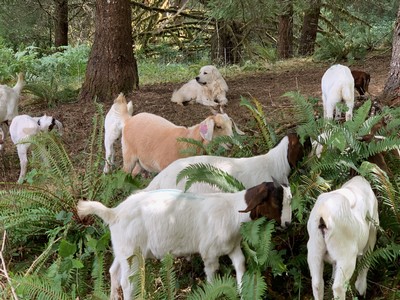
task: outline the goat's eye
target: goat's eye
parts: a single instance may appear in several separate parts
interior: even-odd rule
[[[208,72],[204,72],[204,75],[208,74],[206,73]]]
[[[215,127],[218,129],[222,129],[222,126],[216,125]]]

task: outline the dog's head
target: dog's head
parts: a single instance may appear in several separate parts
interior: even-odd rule
[[[205,85],[209,84],[218,80],[222,77],[220,73],[216,67],[211,65],[206,65],[208,66],[203,66],[200,70],[199,74],[196,78],[196,80],[199,84],[204,85]]]

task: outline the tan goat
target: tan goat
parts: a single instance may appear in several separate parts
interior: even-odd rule
[[[122,143],[123,165],[124,171],[128,173],[132,172],[132,176],[136,176],[140,172],[142,168],[150,172],[160,172],[172,162],[178,159],[189,155],[182,152],[189,147],[186,143],[177,141],[178,138],[188,138],[200,141],[204,144],[209,143],[215,136],[233,136],[232,125],[232,121],[228,115],[224,113],[217,113],[208,117],[201,123],[188,128],[183,126],[178,126],[167,120],[159,116],[149,113],[140,113],[131,117],[127,111],[126,98],[121,94],[114,103],[121,103],[115,108],[120,110],[120,114],[124,124],[122,132]]]

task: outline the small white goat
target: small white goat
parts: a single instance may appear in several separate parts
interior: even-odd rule
[[[307,226],[309,240],[307,245],[308,253],[308,263],[312,280],[313,295],[316,300],[322,300],[324,295],[324,283],[323,278],[324,260],[333,265],[333,272],[334,280],[332,288],[334,299],[345,300],[346,285],[351,278],[355,269],[357,257],[363,255],[374,248],[377,231],[373,222],[379,225],[378,203],[370,184],[362,176],[357,176],[349,180],[339,189],[326,193],[320,194],[310,214]],[[355,286],[360,295],[366,296],[367,276],[368,268],[364,268],[359,272]]]
[[[195,194],[187,193],[177,190],[160,190],[133,194],[115,208],[108,208],[99,202],[93,201],[79,201],[77,208],[81,218],[91,214],[99,216],[110,228],[114,257],[114,261],[110,269],[111,281],[111,299],[118,299],[118,288],[122,286],[124,299],[130,299],[133,291],[129,278],[135,268],[130,268],[128,260],[138,248],[145,258],[155,258],[159,259],[169,253],[175,256],[186,256],[199,253],[204,261],[204,268],[208,281],[212,280],[215,272],[219,267],[219,257],[228,254],[236,271],[237,287],[241,286],[242,277],[245,271],[245,259],[241,249],[241,238],[240,229],[241,223],[264,216],[270,219],[275,219],[284,229],[291,223],[291,196],[290,187],[277,185],[271,182],[265,182],[250,189],[236,193]]]
[[[322,97],[323,102],[324,118],[331,119],[333,118],[334,109],[336,111],[335,116],[336,119],[339,119],[341,114],[337,104],[343,100],[344,100],[348,108],[345,117],[346,121],[352,119],[352,113],[354,105],[354,79],[350,69],[346,66],[338,64],[330,67],[324,74],[321,81]]]
[[[201,123],[188,128],[183,126],[178,126],[167,120],[159,116],[148,113],[140,113],[133,116],[128,115],[126,104],[118,106],[121,117],[124,122],[124,126],[122,130],[122,141],[123,167],[124,171],[128,173],[132,172],[132,176],[136,176],[140,172],[142,168],[150,172],[159,172],[177,159],[186,156],[182,151],[188,148],[187,143],[178,141],[177,138],[190,138],[207,144],[214,138],[218,136],[233,136],[232,125],[232,121],[228,115],[224,113],[217,113],[208,117]],[[119,101],[126,103],[125,97],[120,95],[121,99]]]
[[[10,122],[18,113],[18,105],[21,92],[22,89],[25,85],[24,76],[21,72],[18,75],[18,80],[14,87],[9,87],[5,85],[0,85],[0,123],[5,122]]]
[[[104,128],[105,132],[104,138],[105,156],[105,160],[104,173],[109,173],[110,169],[114,164],[114,155],[115,157],[114,145],[115,141],[120,137],[122,133],[123,123],[121,117],[118,106],[121,105],[127,105],[127,109],[129,115],[132,115],[133,111],[133,105],[131,100],[126,104],[126,100],[121,102],[122,97],[118,97],[114,100],[114,104],[112,105],[105,118]]]
[[[145,190],[151,190],[169,188],[176,188],[184,191],[186,179],[182,179],[178,184],[176,181],[177,175],[184,169],[193,164],[209,164],[228,173],[244,184],[245,188],[249,188],[263,181],[272,181],[272,176],[280,183],[287,183],[291,169],[296,167],[297,162],[301,160],[308,145],[302,146],[296,133],[290,133],[280,141],[278,145],[265,154],[246,158],[233,158],[207,155],[184,158],[175,161],[157,175],[149,184]],[[219,192],[219,188],[203,183],[194,183],[188,191],[201,193]]]
[[[26,174],[28,161],[27,157],[27,153],[31,143],[24,143],[24,139],[31,136],[35,135],[41,131],[51,131],[55,127],[61,131],[62,129],[62,123],[50,116],[45,115],[41,117],[33,117],[26,115],[20,115],[13,118],[10,127],[10,134],[12,142],[16,145],[19,159],[20,161],[20,173],[18,183],[22,183]]]

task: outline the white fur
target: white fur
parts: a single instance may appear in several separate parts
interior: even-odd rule
[[[196,156],[180,159],[172,163],[155,177],[149,184],[145,190],[151,190],[169,188],[176,188],[181,190],[185,190],[186,178],[177,183],[176,180],[178,174],[184,169],[193,164],[209,164],[214,167],[223,170],[242,182],[246,189],[254,186],[260,182],[267,181],[272,181],[274,177],[278,183],[287,183],[291,168],[288,159],[290,148],[288,135],[282,139],[278,145],[265,154],[252,157],[242,158],[234,158],[215,156]],[[194,183],[188,191],[196,193],[197,192],[207,193],[214,192],[220,192],[219,188],[203,183]]]
[[[1,123],[0,126],[0,151],[1,151],[4,149],[5,135],[6,137],[5,132],[2,127],[3,127]]]
[[[185,102],[189,102],[194,100],[198,103],[208,106],[226,105],[228,101],[227,102],[226,94],[228,90],[228,87],[224,79],[216,67],[211,65],[208,65],[201,68],[199,74],[195,79],[191,80],[185,84],[179,89],[174,91],[172,96],[171,101],[181,105]]]
[[[370,218],[379,225],[378,202],[370,185],[362,176],[356,176],[347,182],[339,189],[326,193],[320,194],[310,214],[307,226],[309,240],[307,245],[308,253],[308,263],[312,280],[313,295],[316,300],[324,300],[324,286],[323,277],[324,261],[333,264],[334,272],[333,271],[334,280],[332,288],[335,299],[345,300],[346,287],[355,269],[357,258],[372,250],[375,244],[377,231],[373,223],[367,219]],[[366,280],[368,268],[364,268],[359,273],[355,285],[358,292],[365,296],[367,284]]]
[[[24,77],[22,73],[18,73],[18,80],[14,87],[9,87],[5,85],[0,85],[0,123],[7,121],[10,122],[18,113],[18,105],[21,92],[22,89],[25,85]]]
[[[178,190],[160,190],[133,194],[115,208],[108,208],[99,202],[93,201],[80,201],[77,208],[80,218],[94,213],[109,225],[110,229],[114,255],[114,261],[110,269],[111,281],[111,299],[118,299],[118,288],[122,286],[124,299],[131,299],[133,287],[129,279],[138,261],[133,260],[133,268],[129,266],[128,259],[134,254],[135,250],[140,250],[145,258],[155,258],[160,259],[168,253],[173,255],[185,257],[199,252],[204,262],[204,268],[208,281],[212,280],[215,272],[219,266],[218,258],[223,255],[229,256],[235,268],[238,285],[240,287],[245,268],[245,259],[241,249],[241,238],[240,229],[241,223],[252,220],[250,215],[260,207],[266,214],[269,209],[276,210],[279,205],[271,205],[271,196],[278,187],[262,188],[268,184],[264,183],[253,188],[254,193],[246,195],[247,191],[234,193],[198,194],[184,193]],[[283,187],[282,200],[275,197],[276,201],[282,202],[282,213],[286,210],[291,210],[290,206],[291,198],[290,187]],[[282,227],[286,227],[291,221],[291,216],[282,214],[280,218]],[[249,197],[251,202],[247,203]]]
[[[208,117],[201,123],[188,128],[183,126],[178,126],[167,120],[159,116],[148,113],[141,113],[131,116],[128,114],[126,104],[117,106],[124,125],[122,131],[122,140],[123,168],[125,172],[130,173],[135,176],[140,172],[142,168],[150,172],[159,172],[166,167],[172,162],[178,159],[190,155],[184,152],[189,146],[187,143],[178,141],[179,138],[188,138],[196,140],[205,144],[209,143],[212,139],[218,136],[233,136],[232,125],[232,121],[228,115],[224,113],[217,113]],[[126,102],[125,97],[122,95],[119,100],[121,103]]]
[[[333,118],[334,109],[336,112],[335,117],[339,120],[341,113],[337,106],[338,103],[344,100],[348,108],[345,117],[346,121],[352,119],[352,113],[354,105],[354,79],[349,68],[345,66],[338,64],[330,67],[324,74],[321,81],[322,96],[324,113],[324,118],[331,119]]]
[[[126,105],[123,103],[121,104],[118,102],[120,98],[116,98],[113,105],[112,105],[105,118],[104,128],[105,132],[104,138],[105,156],[105,160],[104,173],[108,173],[114,164],[114,155],[115,157],[114,145],[115,141],[121,136],[122,132],[123,122],[121,118],[121,115],[118,108],[119,105]],[[133,105],[130,100],[127,105],[128,114],[132,116],[133,110]]]
[[[18,181],[21,184],[26,174],[28,161],[27,156],[27,152],[30,146],[30,143],[24,143],[24,139],[31,136],[35,135],[41,131],[47,131],[55,125],[61,132],[62,128],[62,123],[50,116],[45,115],[41,117],[33,117],[26,115],[20,115],[13,118],[10,127],[10,134],[12,142],[16,145],[19,159],[20,161],[20,175]]]

